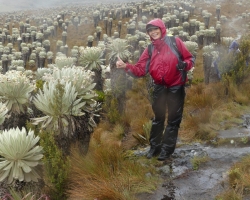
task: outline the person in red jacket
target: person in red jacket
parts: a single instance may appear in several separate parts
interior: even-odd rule
[[[167,31],[165,26],[162,20],[157,18],[150,21],[146,26],[146,30],[151,40],[153,46],[152,55],[150,56],[147,47],[144,51],[136,64],[124,63],[119,57],[116,63],[117,68],[124,68],[127,73],[140,77],[144,76],[149,72],[154,82],[153,98],[152,107],[155,116],[152,122],[152,126],[150,134],[150,149],[147,154],[147,158],[151,158],[158,155],[158,160],[164,160],[170,157],[174,152],[176,145],[178,135],[178,131],[182,119],[185,95],[185,88],[184,86],[187,80],[186,75],[183,80],[183,72],[186,72],[193,67],[195,59],[186,47],[180,38],[176,37],[176,44],[182,57],[182,61],[178,61],[178,56],[175,51],[169,37],[166,35]],[[168,114],[167,125],[164,132],[166,109]]]

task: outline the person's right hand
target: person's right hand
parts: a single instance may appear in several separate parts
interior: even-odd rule
[[[125,63],[121,60],[119,56],[117,57],[118,59],[116,63],[116,67],[119,68],[126,68],[126,63]]]

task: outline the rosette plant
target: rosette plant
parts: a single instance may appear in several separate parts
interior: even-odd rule
[[[8,108],[7,107],[4,103],[0,102],[0,125],[3,124],[4,121],[6,117],[7,111],[8,113]]]
[[[89,35],[87,38],[88,43],[87,44],[88,47],[92,47],[93,46],[93,42],[94,38],[92,35]]]
[[[33,131],[26,132],[25,128],[20,129],[18,128],[13,128],[8,130],[4,130],[0,135],[0,156],[1,154],[0,163],[0,183],[6,179],[8,184],[12,183],[15,180],[21,181],[28,182],[32,181],[37,182],[40,177],[38,173],[38,168],[41,163],[41,160],[43,156],[42,152],[43,148],[37,145],[39,140],[39,136],[35,136]]]
[[[195,42],[189,41],[185,41],[184,43],[187,48],[190,52],[190,53],[196,57],[198,48],[198,44]]]
[[[184,43],[191,54],[196,58],[197,54],[198,47],[198,43],[190,41],[188,41],[184,42]],[[193,77],[193,72],[195,67],[192,68],[192,69],[188,71],[187,76],[190,84],[191,84]]]
[[[52,81],[54,80],[66,82],[71,82],[73,86],[74,86],[77,93],[77,97],[82,99],[82,103],[83,102],[87,103],[82,107],[82,110],[87,114],[84,121],[88,121],[88,130],[92,130],[96,125],[95,120],[94,122],[94,117],[99,117],[99,115],[95,113],[97,113],[100,109],[99,104],[93,99],[97,96],[93,89],[95,85],[92,78],[93,74],[90,70],[86,70],[82,67],[78,67],[74,66],[72,67],[66,67],[62,69],[54,68],[53,69],[53,73],[51,74],[47,74],[42,78],[47,82]]]
[[[101,91],[103,91],[103,87],[102,70],[101,65],[103,64],[105,59],[102,58],[103,54],[103,52],[101,48],[99,47],[88,47],[84,48],[80,48],[80,52],[79,63],[81,65],[88,70],[90,70],[94,72],[94,78],[93,78],[96,85],[94,89]]]
[[[120,69],[116,68],[116,65],[117,57],[120,57],[124,62],[128,62],[130,57],[131,57],[131,54],[128,49],[129,47],[127,41],[128,40],[116,38],[118,39],[111,40],[107,47],[109,54],[108,53],[110,64],[110,68],[111,88],[112,94],[117,101],[118,103],[118,109],[120,113],[123,113],[124,111],[125,89],[126,91],[126,73],[124,69]]]
[[[234,38],[232,37],[222,37],[221,40],[223,45],[227,48],[229,48],[230,44],[233,42]]]
[[[52,64],[53,58],[53,52],[52,51],[48,51],[47,54],[47,64]]]
[[[57,56],[55,60],[55,66],[60,69],[62,69],[64,67],[70,67],[74,65],[75,61],[73,57],[67,57],[64,55],[60,56]]]
[[[93,83],[93,79],[92,78],[93,72],[83,69],[85,68],[79,67],[74,66],[72,67],[65,67],[61,69],[57,68],[53,68],[53,72],[44,74],[43,79],[44,81],[48,82],[58,80],[62,80],[66,82],[71,82],[73,86],[74,86],[77,93],[77,96],[83,99],[88,104],[90,104],[94,102],[90,99],[92,99],[95,97],[95,93],[93,90],[94,86],[95,88],[95,83]]]
[[[35,71],[35,76],[36,80],[42,80],[43,76],[46,74],[51,74],[52,73],[52,69],[50,68],[38,68],[36,72]]]
[[[73,46],[72,50],[71,51],[71,56],[77,58],[78,60],[79,52],[79,47],[77,46]]]
[[[58,134],[64,134],[67,136],[74,133],[74,129],[75,129],[73,116],[79,116],[84,115],[81,109],[86,103],[81,101],[81,98],[77,98],[77,93],[75,88],[71,82],[68,82],[56,80],[57,81],[50,81],[44,84],[43,85],[43,90],[39,89],[38,93],[35,96],[33,102],[36,108],[41,111],[46,115],[41,117],[35,118],[31,118],[33,124],[37,125],[41,123],[41,128],[54,131]]]
[[[69,131],[63,129],[65,128],[72,127],[74,132],[74,125],[72,116],[82,116],[84,113],[81,111],[89,111],[89,106],[94,103],[93,99],[95,96],[93,89],[95,85],[92,79],[92,72],[81,67],[67,67],[60,69],[56,67],[52,68],[53,72],[50,74],[44,74],[43,79],[46,82],[43,86],[43,91],[40,90],[34,101],[35,106],[47,116],[39,118],[34,119],[36,125],[42,121],[42,127],[45,128],[49,127],[55,129],[60,128],[68,136]],[[63,127],[59,127],[59,125],[63,125]]]
[[[10,70],[12,71],[8,71],[5,75],[1,74],[0,75],[0,98],[1,102],[5,103],[7,107],[10,112],[17,113],[24,113],[26,112],[27,104],[28,104],[31,92],[35,89],[34,85],[32,85],[26,75],[21,72],[22,71]]]
[[[204,80],[205,84],[209,84],[210,80],[211,69],[212,63],[214,59],[213,58],[215,54],[218,54],[216,53],[215,52],[215,48],[216,44],[214,43],[211,44],[206,46],[204,46],[202,50],[203,50],[203,60],[204,76]]]
[[[24,61],[22,60],[12,60],[11,63],[10,67],[9,65],[9,70],[16,70],[17,67],[23,67],[24,65]]]
[[[39,66],[37,67],[41,68],[44,68],[45,66],[46,52],[45,51],[41,51],[39,54]]]
[[[217,21],[221,20],[220,19],[220,15],[221,15],[220,11],[221,7],[220,5],[216,5],[216,11]]]

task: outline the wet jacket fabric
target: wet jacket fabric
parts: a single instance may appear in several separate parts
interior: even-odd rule
[[[156,26],[160,28],[162,34],[160,39],[155,40],[152,38],[150,38],[153,45],[153,50],[152,54],[151,59],[148,53],[148,48],[145,49],[141,56],[139,60],[135,65],[127,63],[125,69],[128,73],[132,73],[134,75],[138,77],[145,76],[149,72],[153,79],[156,84],[163,85],[169,87],[180,85],[184,85],[187,80],[182,80],[181,72],[177,69],[176,65],[178,64],[178,57],[171,46],[171,42],[170,38],[166,36],[167,31],[165,26],[161,19],[155,19],[147,23]],[[183,61],[187,63],[186,71],[190,70],[193,66],[195,59],[192,55],[188,50],[182,40],[176,37],[176,43],[179,51],[182,56]]]

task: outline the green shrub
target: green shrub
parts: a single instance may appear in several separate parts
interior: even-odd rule
[[[66,182],[67,176],[68,178],[69,162],[68,157],[63,156],[63,155],[62,151],[58,148],[55,142],[55,140],[53,136],[54,134],[47,132],[43,132],[39,135],[41,135],[41,144],[44,148],[44,158],[43,158],[45,173],[45,184],[50,187],[48,192],[52,199],[56,200],[60,200],[67,199],[66,193],[65,195]]]
[[[97,97],[95,97],[96,101],[100,102],[104,102],[105,98],[105,93],[103,91],[95,90],[95,91],[97,95]]]
[[[103,107],[104,110],[107,114],[107,118],[110,122],[110,123],[114,124],[118,122],[121,118],[120,114],[118,110],[118,103],[117,99],[116,99],[110,95],[108,95],[105,97],[105,101]]]

